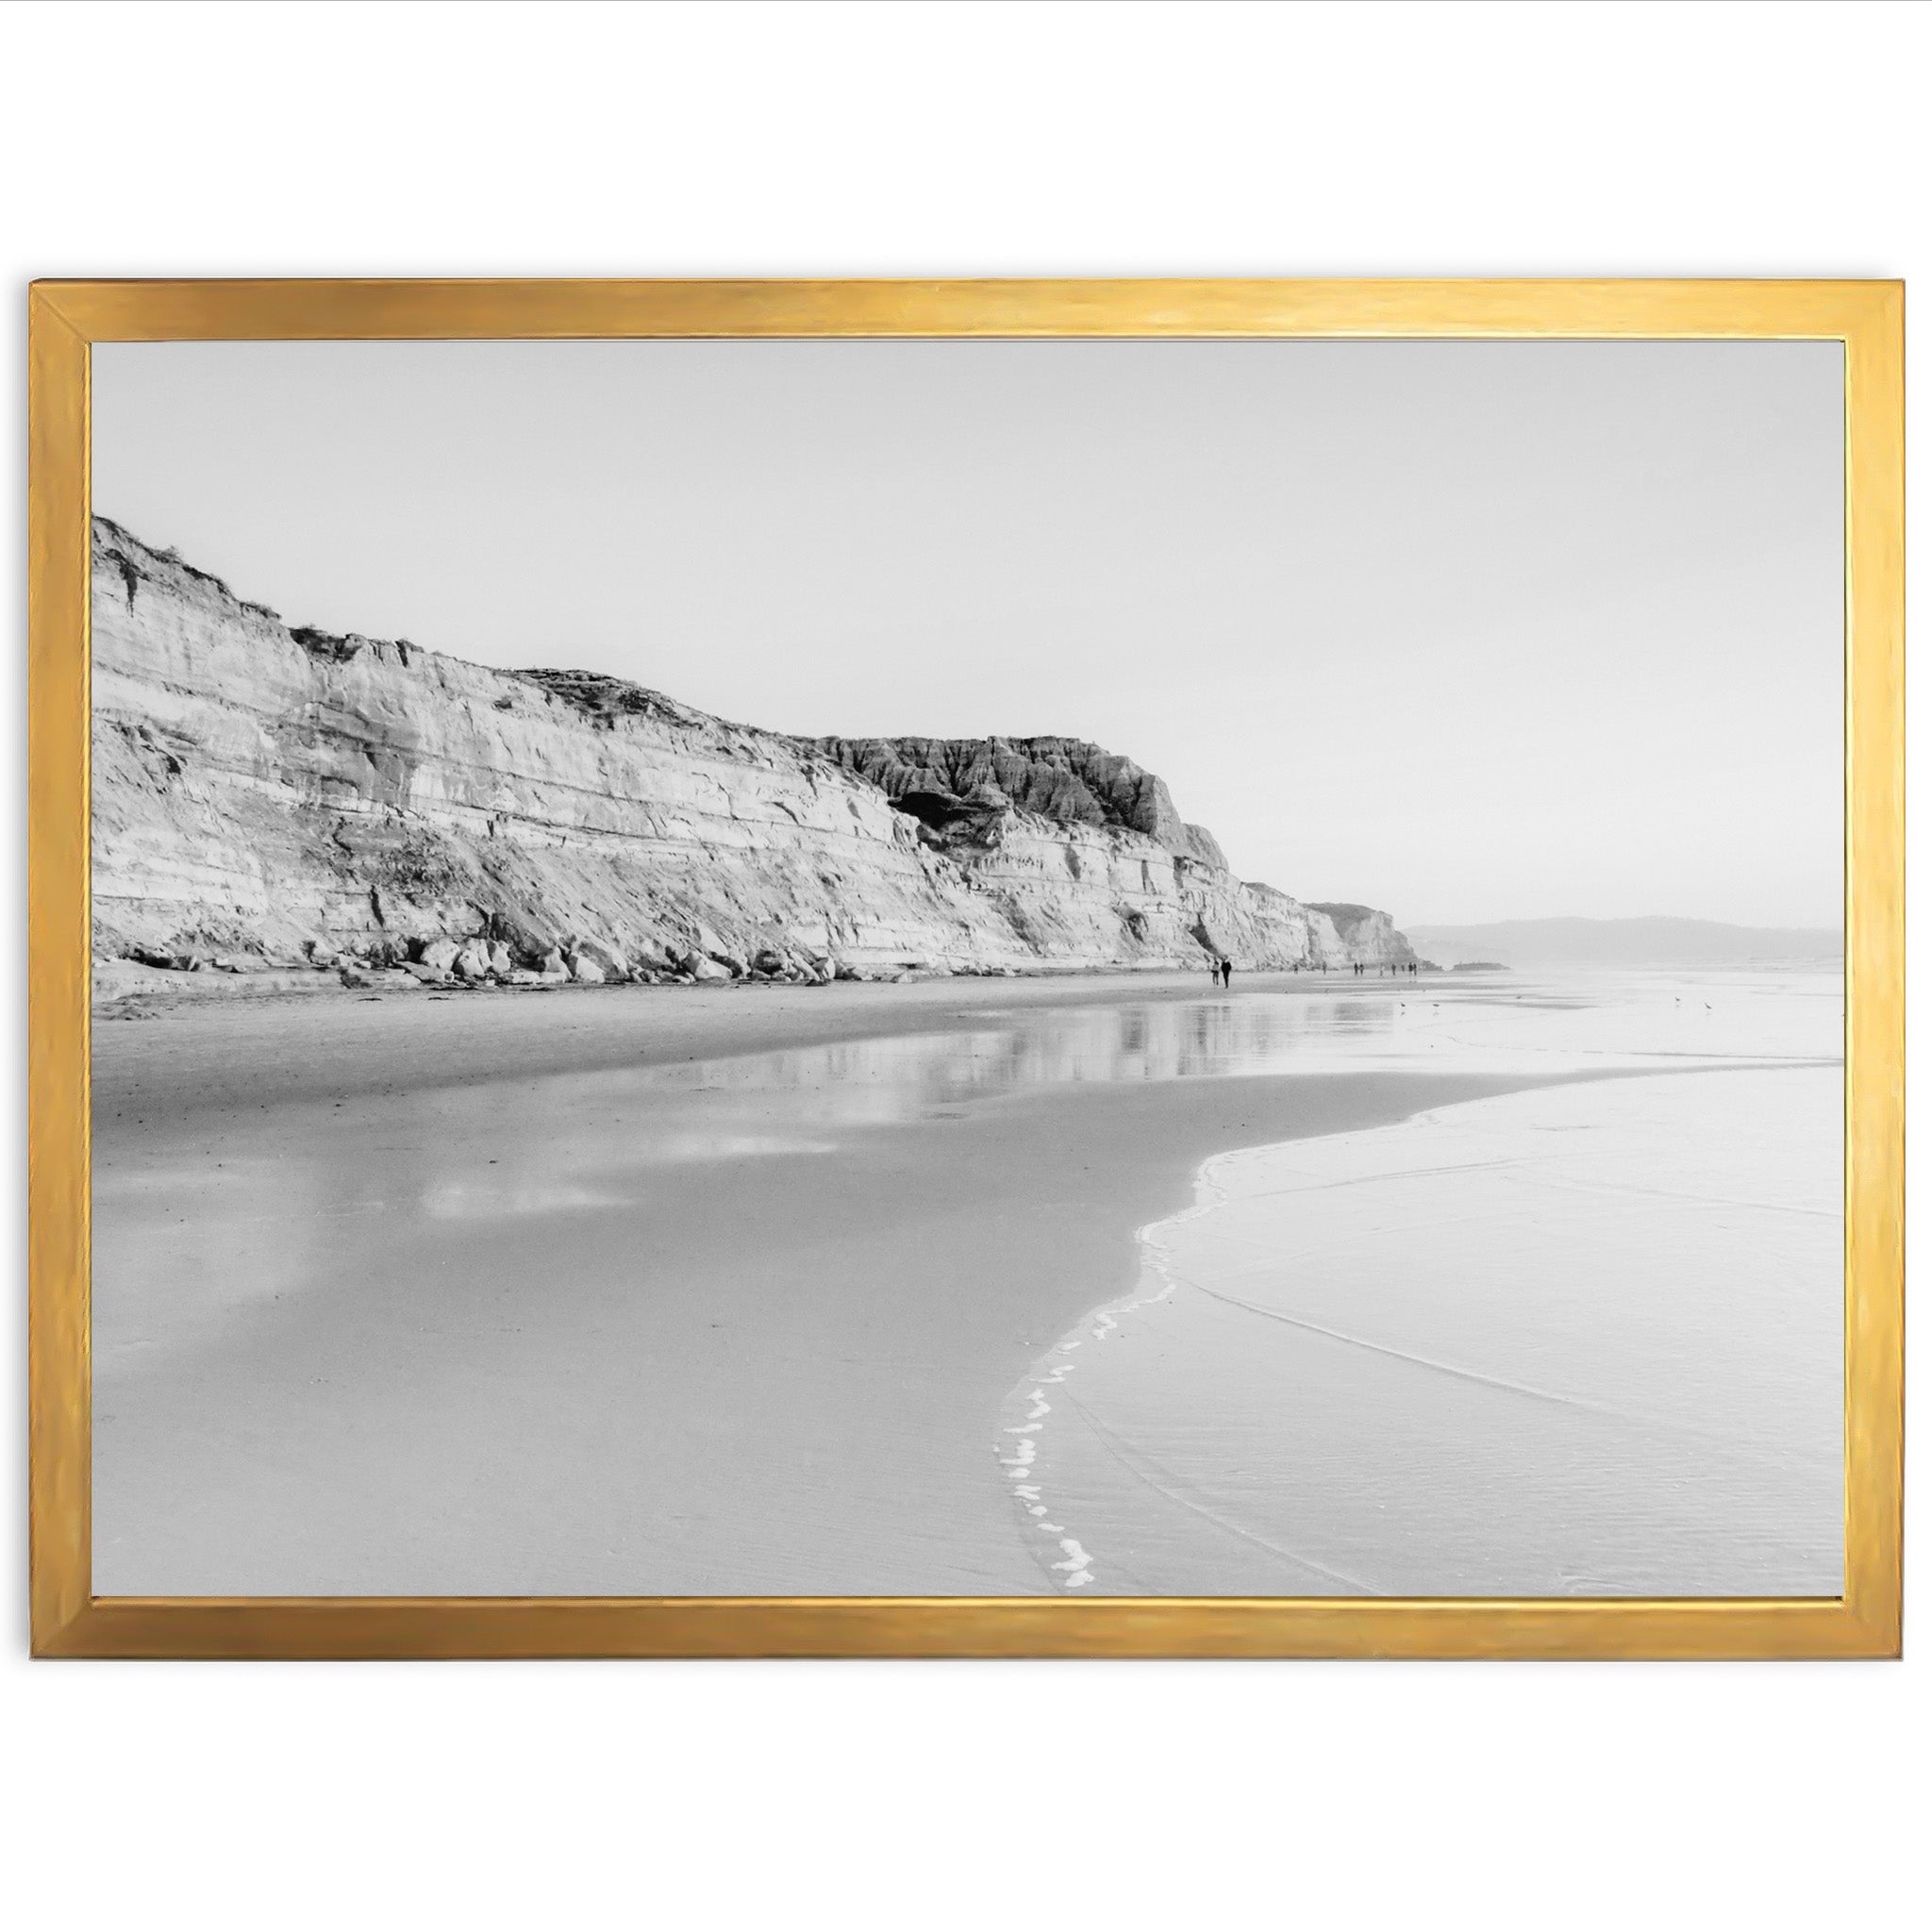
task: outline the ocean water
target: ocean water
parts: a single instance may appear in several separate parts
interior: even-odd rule
[[[1325,1042],[1338,1062],[1610,1072],[1619,1075],[1447,1107],[1393,1125],[1227,1153],[1205,1163],[1190,1208],[1141,1229],[1141,1276],[1132,1292],[1093,1311],[1041,1357],[1008,1399],[996,1447],[1022,1531],[1053,1587],[1069,1592],[1169,1595],[1838,1595],[1842,1584],[1841,995],[1839,975],[1629,973],[1526,983],[1499,975],[1477,990],[1404,999],[1371,1037],[1343,1033]]]

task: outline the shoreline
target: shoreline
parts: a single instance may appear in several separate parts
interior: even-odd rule
[[[1135,1287],[1086,1311],[1013,1385],[1003,1407],[997,1452],[1021,1529],[1053,1591],[1108,1595],[1832,1595],[1842,1588],[1839,1309],[1831,1261],[1842,1237],[1828,1148],[1792,1163],[1785,1084],[1842,1076],[1837,1064],[1792,1061],[1604,1074],[1620,1091],[1586,1102],[1570,1080],[1420,1108],[1401,1120],[1214,1153],[1196,1171],[1191,1203],[1140,1228]],[[1750,1293],[1780,1317],[1758,1331],[1707,1294],[1711,1209],[1729,1241],[1747,1214],[1770,1224]],[[1659,1230],[1629,1216],[1618,1195],[1665,1202],[1675,1218]],[[1272,1246],[1284,1199],[1305,1223],[1303,1247]],[[1367,1221],[1334,1213],[1337,1188],[1377,1200]],[[1558,1219],[1524,1211],[1524,1183],[1564,1204]],[[1782,1157],[1781,1185],[1754,1201],[1754,1182]],[[1461,1290],[1445,1320],[1431,1272]],[[1363,1419],[1402,1417],[1392,1438]],[[1257,1454],[1272,1484],[1250,1480]],[[1329,1409],[1312,1430],[1294,1418]]]
[[[1204,998],[1198,980],[1036,984],[998,981],[724,993],[587,991],[481,1012],[466,1002],[225,1004],[217,1018],[104,1028],[95,1154],[96,1578],[108,1593],[1036,1594],[1048,1587],[1016,1530],[1003,1473],[987,1454],[1004,1398],[1042,1348],[1136,1278],[1140,1229],[1186,1205],[1200,1163],[1223,1152],[1394,1123],[1427,1108],[1576,1076],[1376,1071],[1070,1084],[936,1103],[770,1152],[764,1096],[656,1072],[680,1061],[929,1033],[1035,1008]],[[632,1137],[667,1114],[742,1139],[753,1154],[637,1164]]]
[[[1143,1230],[1188,1207],[1205,1161],[1392,1124],[1457,1103],[1662,1070],[1598,1065],[1222,1072],[1222,1059],[1090,1064],[1083,1041],[1254,1039],[1242,991],[1311,995],[1310,1024],[1345,1032],[1403,996],[1387,983],[1252,974],[1229,995],[1184,976],[1130,975],[741,989],[586,989],[486,1005],[418,992],[389,999],[230,1000],[95,1031],[95,1548],[97,1587],[111,1594],[1039,1594],[1056,1587],[1022,1536],[999,1443],[1004,1403],[1044,1349],[1134,1288]]]

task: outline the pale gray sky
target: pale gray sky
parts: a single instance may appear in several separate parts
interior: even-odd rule
[[[1835,924],[1840,906],[1841,353],[1823,343],[840,342],[217,343],[95,346],[94,507],[296,622],[396,637],[496,666],[575,665],[632,678],[729,718],[798,733],[1083,736],[1165,776],[1184,815],[1215,830],[1238,872],[1307,898],[1366,900],[1414,924],[1554,915],[1688,914],[1760,924]]]

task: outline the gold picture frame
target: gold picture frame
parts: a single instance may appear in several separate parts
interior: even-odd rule
[[[74,281],[37,282],[30,290],[29,1299],[31,1642],[37,1656],[186,1657],[699,1656],[1801,1657],[1896,1656],[1901,1632],[1904,1092],[1904,537],[1903,285],[1878,281]],[[1845,1568],[1841,1598],[1788,1599],[258,1598],[96,1597],[91,1580],[90,1243],[90,361],[92,342],[208,340],[575,339],[655,337],[1061,337],[1838,340],[1845,375]]]

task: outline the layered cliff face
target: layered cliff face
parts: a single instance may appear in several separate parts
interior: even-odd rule
[[[1406,936],[1395,928],[1390,913],[1352,903],[1310,902],[1308,910],[1326,916],[1335,927],[1341,943],[1352,958],[1374,962],[1398,961],[1410,964],[1416,958]]]
[[[791,975],[1204,964],[1207,948],[1252,967],[1409,958],[1384,914],[1342,931],[1330,914],[1230,876],[1210,836],[1182,824],[1161,782],[1131,762],[1073,741],[804,741],[727,724],[643,689],[585,672],[497,672],[395,641],[292,627],[192,567],[96,519],[93,564],[93,898],[97,954],[179,961],[222,955],[232,964],[352,957],[499,976]]]

